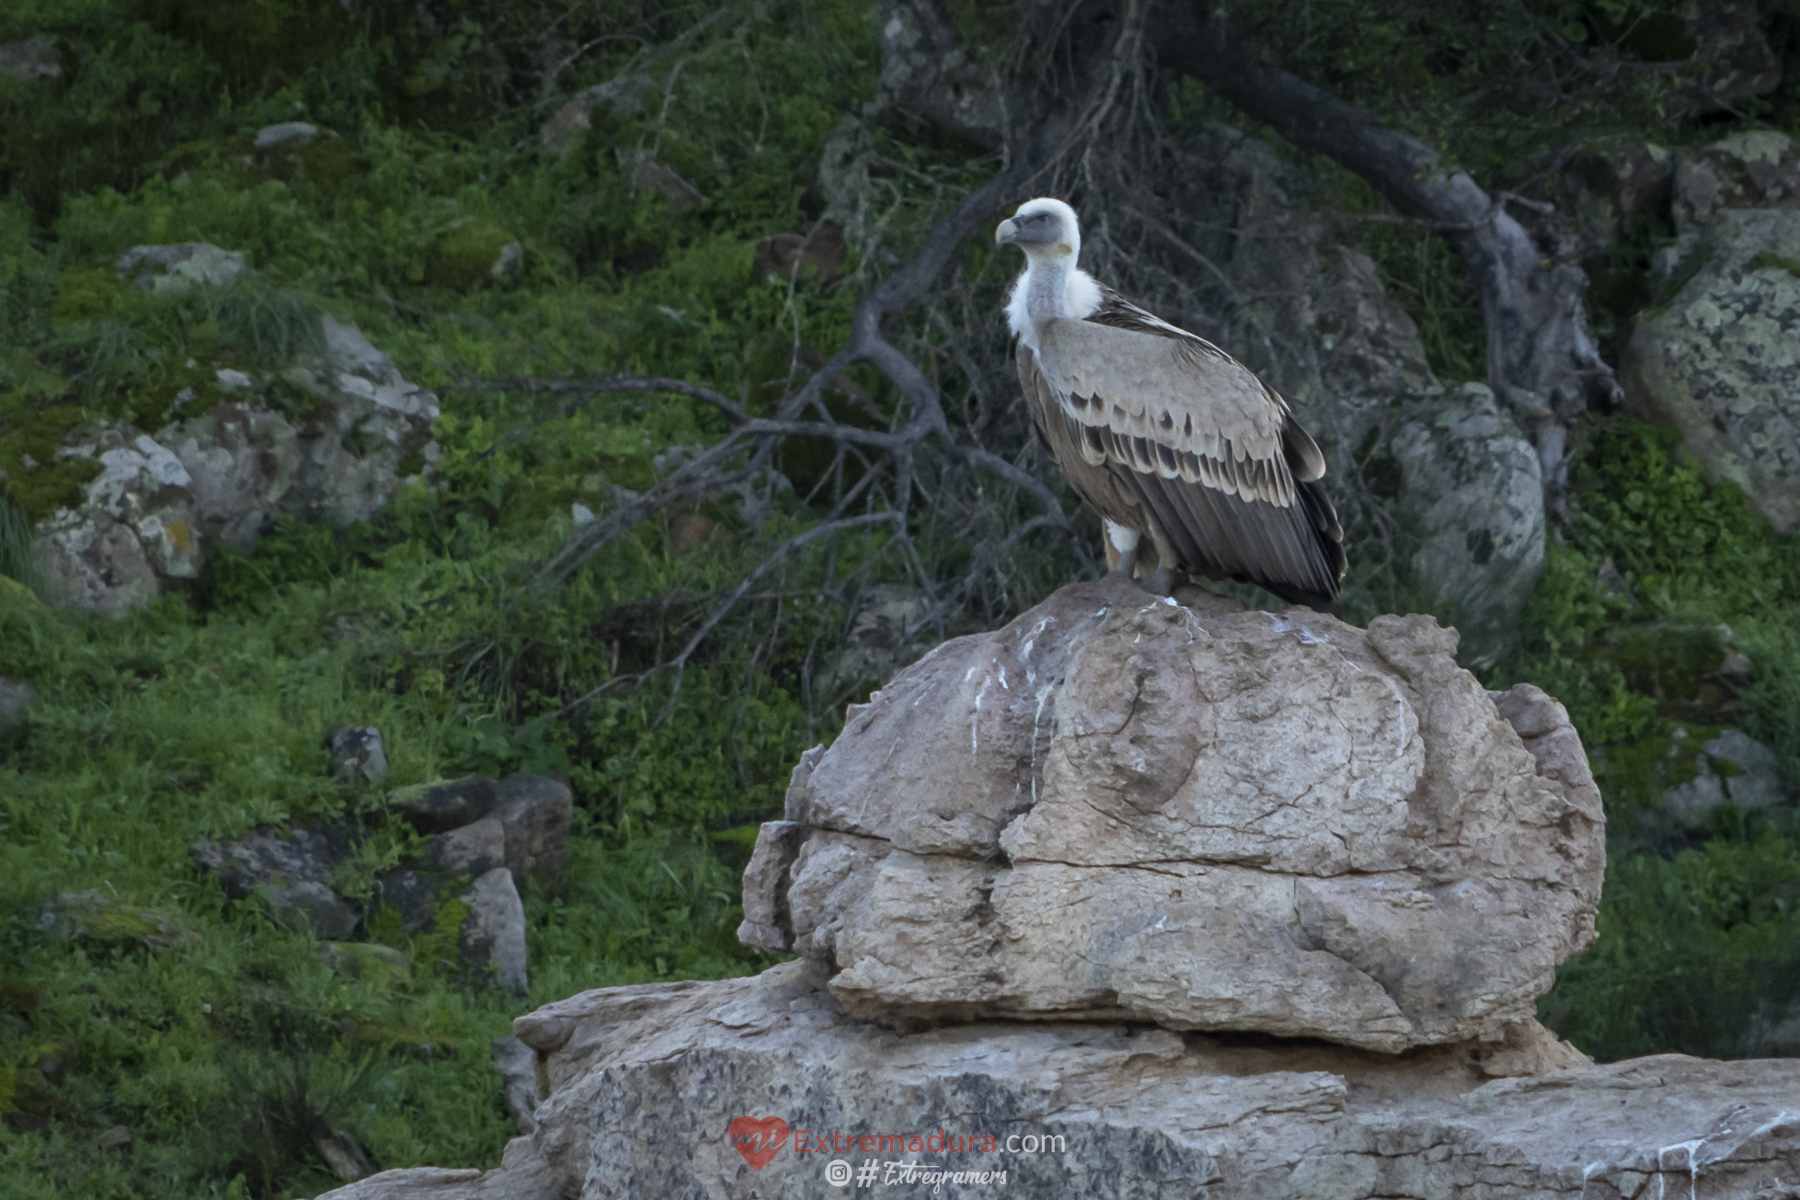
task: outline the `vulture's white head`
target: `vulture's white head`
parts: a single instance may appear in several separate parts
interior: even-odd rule
[[[1021,205],[1013,217],[1000,223],[995,234],[997,245],[1017,244],[1032,261],[1047,258],[1066,258],[1073,262],[1079,254],[1080,244],[1079,224],[1075,211],[1064,201],[1047,197],[1030,200]]]
[[[1037,347],[1036,321],[1058,318],[1085,318],[1095,311],[1101,301],[1101,290],[1092,278],[1075,267],[1081,246],[1077,215],[1067,203],[1053,198],[1037,198],[1022,204],[1013,217],[1001,222],[996,231],[997,245],[1017,244],[1026,254],[1026,269],[1013,288],[1006,310],[1011,331],[1033,350]]]

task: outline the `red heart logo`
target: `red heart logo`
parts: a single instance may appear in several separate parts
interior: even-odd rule
[[[755,1118],[740,1116],[731,1122],[728,1128],[728,1139],[754,1170],[760,1171],[776,1154],[786,1142],[789,1135],[789,1125],[781,1117]]]

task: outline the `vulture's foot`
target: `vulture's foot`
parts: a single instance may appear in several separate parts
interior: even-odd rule
[[[1160,564],[1152,575],[1141,583],[1145,590],[1155,595],[1165,597],[1171,595],[1173,588],[1173,571],[1169,564],[1165,562]]]

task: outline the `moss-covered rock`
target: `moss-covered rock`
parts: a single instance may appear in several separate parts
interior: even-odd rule
[[[451,228],[440,235],[427,257],[424,280],[428,285],[466,292],[505,279],[517,270],[520,258],[517,239],[506,229],[491,221],[475,220]]]
[[[1674,425],[1713,480],[1729,480],[1742,488],[1750,505],[1783,533],[1800,525],[1800,336],[1800,277],[1788,265],[1800,261],[1800,211],[1764,209],[1718,211],[1679,259],[1685,279],[1670,280],[1675,290],[1663,309],[1640,321],[1627,350],[1623,373],[1628,405],[1649,419]]]
[[[193,939],[195,935],[180,917],[164,910],[136,905],[92,891],[60,893],[42,908],[38,922],[43,929],[61,936],[103,943],[123,943],[137,941],[158,948],[165,948]]]

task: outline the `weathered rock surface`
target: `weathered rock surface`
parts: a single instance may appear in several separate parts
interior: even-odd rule
[[[1491,667],[1516,639],[1516,622],[1542,570],[1545,552],[1543,485],[1540,457],[1484,384],[1467,384],[1445,395],[1406,402],[1394,415],[1385,451],[1401,478],[1394,500],[1397,514],[1408,529],[1413,549],[1406,576],[1420,593],[1450,615],[1462,637],[1458,660],[1470,667]]]
[[[329,736],[331,761],[330,772],[335,777],[367,783],[377,783],[387,775],[388,767],[384,744],[379,729],[373,726],[341,726],[331,729]]]
[[[267,149],[284,145],[298,147],[306,145],[319,135],[319,127],[306,122],[293,121],[279,123],[261,128],[254,137],[253,146],[257,149]]]
[[[1318,1038],[1385,1051],[1482,1037],[1531,1016],[1557,965],[1591,941],[1603,866],[1601,802],[1561,707],[1524,684],[1504,704],[1530,716],[1531,745],[1565,749],[1546,767],[1455,657],[1456,636],[1425,617],[1378,617],[1366,633],[1328,617],[1266,614],[1190,589],[1186,608],[1118,583],[1070,585],[1002,630],[945,643],[852,713],[835,745],[805,755],[789,791],[787,821],[768,827],[746,876],[744,940],[769,949],[790,949],[828,968],[832,993],[861,1018],[974,1019],[986,1017],[1130,1019],[1186,1030],[1236,1030]]]
[[[573,796],[567,785],[550,777],[515,773],[498,781],[495,814],[503,826],[506,864],[517,880],[530,878],[544,885],[553,885],[567,873],[569,865],[569,839],[573,810]]]
[[[359,912],[334,891],[331,882],[336,865],[349,853],[349,834],[337,827],[320,830],[297,830],[282,839],[262,830],[229,842],[202,841],[191,848],[190,854],[196,863],[218,874],[229,895],[238,900],[260,893],[278,921],[308,925],[321,939],[346,940],[359,922]]]
[[[501,865],[481,874],[460,898],[470,909],[459,930],[459,942],[470,976],[478,983],[493,979],[515,996],[523,996],[528,989],[526,925],[524,910],[510,871]]]
[[[573,810],[572,794],[566,785],[549,777],[517,773],[498,780],[479,775],[400,788],[389,795],[388,804],[422,832],[439,832],[427,853],[428,864],[439,869],[476,870],[472,863],[494,857],[512,870],[517,879],[531,878],[547,885],[558,881],[568,869],[568,842]]]
[[[120,278],[131,278],[138,288],[149,291],[180,291],[199,285],[219,286],[229,282],[246,269],[247,259],[242,253],[228,251],[208,243],[179,243],[175,244],[136,246],[122,254],[114,266]]]
[[[1742,488],[1747,502],[1782,533],[1800,525],[1800,335],[1800,211],[1789,209],[1722,209],[1686,243],[1685,255],[1670,271],[1673,284],[1692,272],[1660,313],[1647,313],[1636,327],[1624,363],[1624,379],[1628,402],[1644,417],[1674,425],[1713,480],[1728,479]]]
[[[295,363],[276,378],[219,370],[220,399],[205,412],[184,414],[152,435],[125,423],[95,430],[60,453],[95,460],[102,466],[77,509],[59,509],[36,527],[49,591],[70,605],[117,614],[157,596],[173,581],[197,578],[210,540],[245,550],[276,514],[287,513],[340,526],[371,517],[392,495],[406,473],[416,473],[437,457],[430,424],[439,413],[435,396],[411,384],[353,325],[322,319],[325,354],[316,360]],[[119,259],[119,272],[151,290],[223,285],[244,269],[244,256],[202,243],[136,247]],[[304,420],[277,411],[263,400],[263,389],[279,387],[307,395],[313,414]]]
[[[492,1058],[501,1077],[503,1092],[507,1106],[521,1134],[530,1134],[536,1130],[535,1110],[538,1102],[535,1052],[514,1035],[493,1039]]]
[[[463,872],[478,875],[498,867],[506,867],[506,844],[505,827],[499,817],[490,815],[467,825],[433,837],[427,842],[423,857],[427,866],[438,871]]]
[[[388,1172],[329,1195],[335,1200],[387,1200],[407,1196],[565,1200],[637,1197],[823,1197],[847,1194],[824,1177],[829,1160],[872,1161],[898,1195],[976,1194],[995,1187],[920,1178],[901,1185],[887,1163],[932,1164],[947,1171],[1006,1171],[1006,1195],[1227,1200],[1372,1200],[1376,1197],[1694,1197],[1698,1200],[1789,1195],[1800,1165],[1800,1061],[1717,1063],[1671,1055],[1593,1067],[1534,1024],[1516,1043],[1536,1048],[1526,1078],[1488,1079],[1479,1045],[1441,1046],[1398,1058],[1315,1043],[1216,1037],[1126,1025],[984,1023],[903,1035],[849,1018],[801,961],[749,979],[631,986],[584,993],[515,1020],[515,1034],[536,1052],[540,1093],[535,1134],[514,1140],[497,1171],[429,1177],[442,1191],[424,1193],[419,1172]],[[790,1134],[762,1169],[754,1171],[726,1137],[737,1117],[780,1117]],[[878,1138],[937,1135],[995,1135],[996,1151],[905,1151]]]
[[[1727,802],[1743,809],[1761,809],[1783,803],[1788,795],[1781,781],[1774,752],[1741,731],[1729,728],[1703,745],[1696,757],[1696,777],[1666,790],[1661,800],[1673,816],[1690,824],[1700,824],[1711,810]]]
[[[490,776],[473,775],[456,779],[400,787],[389,794],[387,804],[422,832],[443,832],[458,828],[487,816],[499,799],[496,783]]]
[[[1785,135],[1771,130],[1749,130],[1732,134],[1708,146],[1681,156],[1675,167],[1670,213],[1681,227],[1703,224],[1722,209],[1792,208],[1800,205],[1800,144]]]

